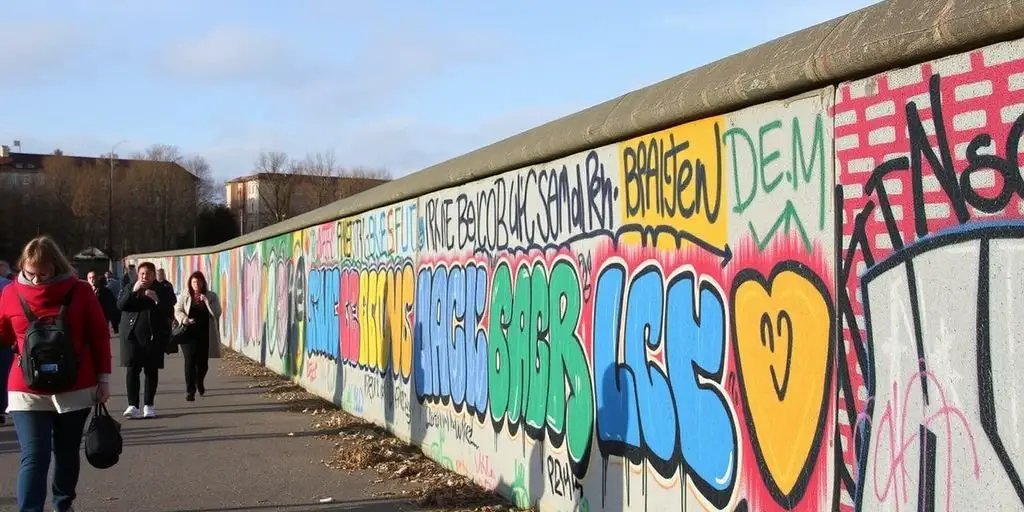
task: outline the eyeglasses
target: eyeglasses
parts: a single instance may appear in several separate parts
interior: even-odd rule
[[[30,281],[37,283],[45,280],[51,277],[48,273],[39,273],[31,272],[26,270],[22,270],[22,274]]]

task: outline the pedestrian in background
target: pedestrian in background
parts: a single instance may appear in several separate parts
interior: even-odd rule
[[[108,287],[104,275],[99,274],[96,270],[90,270],[87,275],[87,279],[102,307],[105,317],[109,324],[113,326],[115,335],[118,331],[118,325],[120,318],[120,311],[117,306],[117,296],[112,293]]]
[[[108,289],[112,292],[115,298],[119,296],[121,288],[121,284],[119,280],[116,279],[113,273],[108,269],[104,274],[106,281],[106,285]]]
[[[4,260],[0,260],[0,277],[8,280],[13,281],[16,277],[11,268],[8,262]]]
[[[84,428],[91,409],[95,403],[105,403],[109,397],[109,379],[111,371],[111,349],[109,332],[99,302],[86,283],[76,278],[71,265],[54,241],[46,237],[37,237],[25,246],[18,264],[21,274],[0,293],[0,341],[15,348],[19,361],[8,374],[8,409],[12,417],[21,453],[19,474],[17,480],[17,507],[21,512],[43,512],[47,495],[47,480],[52,453],[54,468],[51,488],[53,508],[59,512],[72,511],[80,470],[80,451]],[[62,330],[39,330],[37,319],[47,324],[62,313],[64,320]],[[53,354],[74,354],[78,365],[61,365],[67,358],[54,359]],[[25,368],[39,368],[37,372],[24,371]],[[62,381],[59,389],[52,388]]]
[[[7,380],[13,361],[13,348],[9,345],[0,342],[0,391],[0,421],[0,425],[5,425],[7,422]],[[3,273],[0,277],[0,293],[2,293],[3,288],[12,282],[12,281],[3,276],[7,275]],[[4,266],[7,263],[0,261]]]
[[[157,270],[157,275],[156,280],[158,285],[164,286],[168,290],[170,294],[175,295],[174,285],[166,279],[166,275],[164,269],[161,268]]]
[[[135,282],[137,278],[136,267],[134,264],[130,264],[123,267],[127,270],[125,270],[121,281],[122,289],[131,286]],[[120,297],[120,294],[117,296]]]
[[[208,288],[208,284],[203,273],[197,270],[189,278],[186,290],[182,292],[176,303],[175,318],[181,324],[186,326],[185,337],[187,341],[181,344],[185,365],[186,401],[194,401],[196,392],[201,396],[205,395],[205,377],[208,371],[209,358],[220,358],[219,320],[221,313],[221,307],[218,296]]]
[[[164,355],[170,341],[171,326],[176,298],[166,287],[156,283],[156,268],[151,262],[143,262],[138,267],[137,278],[132,286],[123,288],[118,300],[118,308],[122,311],[119,330],[121,366],[127,368],[126,387],[128,406],[124,412],[126,418],[156,418],[155,402],[159,370],[164,367]],[[142,374],[146,375],[143,402],[139,401]],[[139,405],[144,406],[140,412]]]

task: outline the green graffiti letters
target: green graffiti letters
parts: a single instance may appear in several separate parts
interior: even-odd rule
[[[547,435],[556,448],[566,441],[573,471],[578,476],[584,475],[588,464],[594,418],[594,404],[588,359],[577,331],[581,304],[580,281],[571,262],[559,259],[552,264],[549,277],[545,264],[539,261],[530,266],[526,263],[519,264],[514,281],[508,262],[499,263],[494,273],[491,290],[492,307],[489,322],[488,378],[491,419],[496,432],[506,425],[513,436],[522,424],[527,436],[540,441]]]
[[[730,127],[723,135],[723,144],[729,147],[729,166],[733,172],[734,203],[733,212],[742,215],[749,213],[756,206],[773,210],[762,223],[747,221],[749,231],[759,250],[764,250],[777,235],[797,235],[807,250],[811,250],[811,235],[825,229],[827,218],[827,185],[828,163],[826,155],[830,149],[825,135],[823,117],[818,113],[814,116],[811,140],[806,141],[800,117],[794,115],[788,122],[788,147],[779,146],[786,143],[787,131],[783,121],[775,120],[762,124],[754,136],[741,126]],[[814,207],[800,208],[801,200]],[[811,187],[810,193],[801,191],[801,187]]]

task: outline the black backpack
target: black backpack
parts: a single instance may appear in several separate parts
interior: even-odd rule
[[[84,449],[87,460],[92,466],[98,469],[107,469],[117,464],[123,449],[123,439],[121,433],[121,426],[109,413],[104,404],[96,404],[93,409],[92,418],[84,436]]]
[[[28,323],[24,338],[23,350],[19,354],[19,363],[26,384],[30,389],[44,393],[57,393],[70,390],[74,385],[78,376],[79,358],[65,324],[65,316],[75,291],[75,286],[66,294],[57,317],[37,318],[32,312],[23,297],[17,294]]]

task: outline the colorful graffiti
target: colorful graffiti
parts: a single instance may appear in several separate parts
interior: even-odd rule
[[[1024,209],[1019,159],[1024,122],[1024,53],[1018,45],[998,45],[843,85],[837,90],[836,145],[842,188],[837,190],[844,218],[840,273],[843,346],[839,356],[850,370],[842,387],[845,446],[841,477],[859,509],[905,506],[933,510],[1018,508],[1024,505],[1024,489],[1018,467],[1013,412],[999,403],[1014,401],[1019,387],[1009,373],[1015,362],[1014,345],[1022,322],[1009,315],[1024,297],[1020,283],[1021,220]]]
[[[1024,317],[1011,313],[1024,302],[1024,181],[1019,160],[1024,129],[1024,43],[1001,44],[697,121],[433,193],[217,254],[157,259],[180,288],[189,272],[203,269],[224,301],[223,342],[354,413],[380,424],[454,470],[540,510],[943,510],[1020,508],[1024,503],[1015,402],[1024,396],[1015,372]]]

